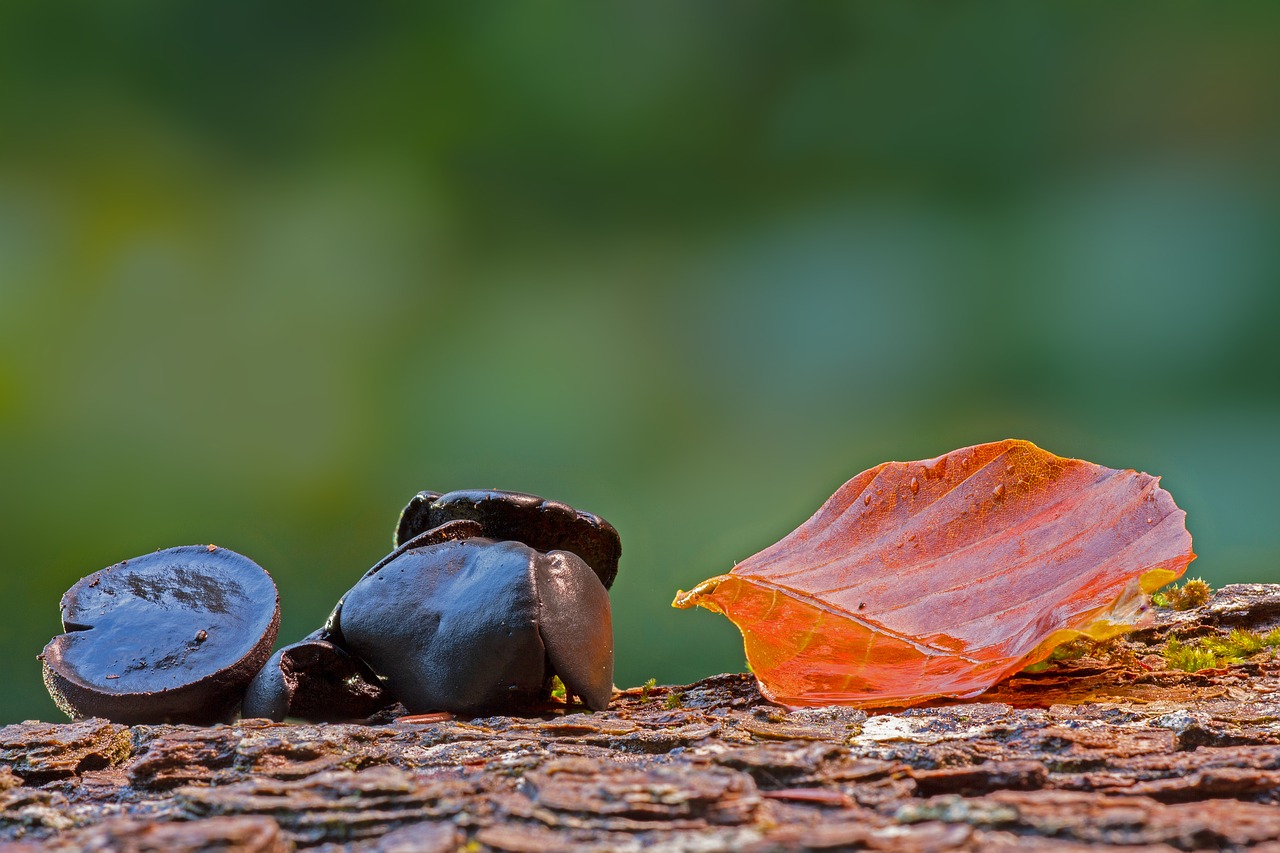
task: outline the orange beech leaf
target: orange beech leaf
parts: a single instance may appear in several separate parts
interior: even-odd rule
[[[765,696],[784,705],[907,706],[938,696],[972,697],[1022,668],[1046,658],[1055,646],[1080,636],[1101,640],[1130,630],[1149,614],[1149,593],[1179,577],[1194,557],[1184,513],[1150,475],[1055,456],[1026,441],[1010,440],[960,449],[927,461],[883,463],[849,480],[811,518],[785,538],[715,578],[677,595],[674,607],[700,606],[726,615],[743,633],[747,658]]]

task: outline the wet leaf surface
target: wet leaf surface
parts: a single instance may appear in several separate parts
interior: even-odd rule
[[[1056,645],[1082,635],[1103,640],[1142,622],[1148,607],[1146,594],[1180,576],[1193,556],[1183,513],[1152,476],[1058,457],[1024,441],[1011,440],[961,449],[923,462],[886,462],[849,480],[809,520],[779,542],[674,600],[677,607],[701,606],[729,617],[742,631],[747,658],[766,696],[787,706],[849,704],[865,707],[904,706],[939,696],[972,697],[1048,654]]]

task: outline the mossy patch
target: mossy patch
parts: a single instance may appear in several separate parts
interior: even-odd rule
[[[1124,664],[1130,663],[1134,656],[1133,652],[1122,644],[1119,637],[1099,641],[1082,637],[1056,647],[1045,660],[1024,668],[1025,673],[1039,673],[1049,669],[1059,662],[1079,660],[1087,657],[1111,663]]]
[[[1170,638],[1167,642],[1162,654],[1169,668],[1193,672],[1209,669],[1220,669],[1226,664],[1207,649],[1200,646],[1198,642],[1184,643],[1176,638]]]
[[[1239,663],[1263,651],[1280,648],[1280,627],[1264,634],[1236,629],[1225,636],[1204,637],[1186,641],[1170,637],[1161,653],[1169,668],[1193,672],[1208,669],[1221,669],[1235,663]]]
[[[1152,595],[1152,602],[1158,607],[1182,611],[1202,606],[1207,603],[1213,591],[1209,584],[1199,577],[1187,580],[1182,586],[1174,586]]]

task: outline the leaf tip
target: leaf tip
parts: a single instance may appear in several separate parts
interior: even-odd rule
[[[678,609],[689,609],[695,606],[708,606],[706,599],[713,595],[719,585],[727,576],[721,575],[702,582],[689,591],[678,590],[671,607]]]

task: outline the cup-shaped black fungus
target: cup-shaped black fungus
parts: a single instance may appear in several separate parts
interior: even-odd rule
[[[112,565],[78,581],[61,599],[64,634],[54,638],[42,652],[45,683],[58,706],[72,718],[96,716],[127,724],[173,722],[205,724],[228,720],[240,703],[246,687],[270,655],[279,625],[278,591],[267,572],[245,556],[216,546],[186,546],[160,551]]]
[[[577,555],[567,551],[553,551],[535,560],[535,586],[538,597],[538,626],[553,674],[558,675],[568,691],[581,697],[587,706],[595,710],[605,710],[613,690],[613,640],[609,594],[595,573]]]
[[[594,570],[606,589],[610,587],[617,573],[621,550],[619,534],[610,523],[591,513],[575,509],[567,504],[527,494],[497,490],[462,490],[443,494],[430,491],[419,492],[402,511],[396,530],[395,543],[398,547],[425,531],[450,521],[464,519],[478,522],[489,539],[520,541],[538,551],[564,550],[576,554]]]
[[[546,698],[550,676],[558,674],[569,690],[597,710],[606,707],[612,692],[612,633],[608,594],[596,573],[578,555],[565,551],[541,552],[521,542],[467,538],[419,546],[411,541],[369,572],[346,594],[330,619],[330,631],[343,638],[344,646],[387,679],[392,693],[412,712],[447,710],[459,713],[499,712],[527,707]]]
[[[392,552],[383,558],[365,573],[364,580],[373,575],[388,563],[407,550],[453,541],[479,537],[483,531],[477,522],[465,520],[457,520],[448,522],[418,534],[408,541],[400,545]],[[343,608],[347,594],[343,594],[331,612],[321,633],[326,639],[345,649],[346,642],[342,632],[339,616]]]
[[[330,641],[326,631],[320,630],[275,652],[247,687],[242,707],[242,716],[246,718],[264,718],[281,721],[287,717],[296,717],[318,722],[366,719],[393,701],[376,676],[364,663]]]

